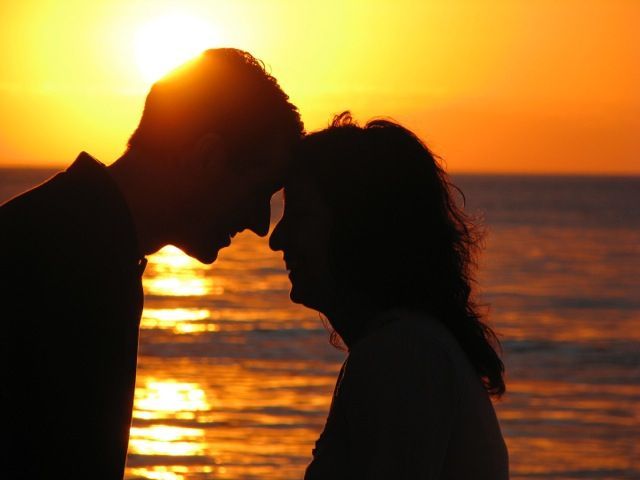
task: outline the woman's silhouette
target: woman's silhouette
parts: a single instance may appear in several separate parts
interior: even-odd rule
[[[283,251],[292,284],[291,299],[323,313],[333,328],[332,344],[342,340],[350,352],[338,379],[325,429],[317,442],[305,479],[484,479],[499,480],[508,478],[508,460],[505,444],[489,396],[504,393],[503,365],[494,347],[497,342],[491,329],[484,323],[472,297],[472,269],[479,239],[476,229],[453,199],[454,188],[428,148],[413,133],[391,121],[375,120],[360,128],[346,111],[328,129],[308,135],[300,146],[294,171],[285,186],[285,212],[270,239],[271,249]]]

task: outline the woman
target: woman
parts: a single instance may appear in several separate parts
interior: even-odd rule
[[[282,250],[292,285],[291,300],[324,313],[334,330],[332,341],[342,340],[350,352],[338,378],[328,419],[316,446],[305,479],[484,479],[499,480],[508,478],[507,452],[489,396],[504,393],[503,365],[494,348],[496,340],[490,328],[483,323],[471,296],[473,258],[479,239],[466,215],[457,207],[452,196],[452,186],[426,146],[409,131],[391,121],[375,120],[360,128],[347,111],[336,118],[330,128],[307,136],[300,147],[295,169],[285,187],[285,211],[270,240],[271,249]]]

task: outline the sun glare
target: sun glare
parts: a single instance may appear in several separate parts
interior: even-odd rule
[[[184,62],[196,56],[204,50],[215,46],[219,41],[214,28],[209,24],[195,17],[184,14],[168,14],[148,21],[138,29],[135,40],[135,51],[137,64],[143,77],[146,81],[153,82]]]

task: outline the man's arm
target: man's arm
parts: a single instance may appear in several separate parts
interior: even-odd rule
[[[100,237],[87,222],[58,212],[64,205],[47,210],[40,199],[27,199],[0,208],[0,226],[6,234],[0,240],[0,261],[2,265],[2,325],[0,345],[2,360],[1,370],[2,430],[11,440],[9,448],[2,449],[3,469],[8,478],[46,479],[51,478],[120,480],[123,474],[134,389],[138,325],[142,296],[136,275],[127,273],[113,254],[96,242]]]

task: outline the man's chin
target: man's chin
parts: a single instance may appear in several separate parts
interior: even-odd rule
[[[203,264],[210,264],[214,263],[218,256],[220,248],[210,248],[205,251],[204,249],[202,250],[185,249],[183,250],[187,255]]]
[[[208,252],[205,254],[201,254],[193,255],[194,258],[200,262],[204,264],[210,264],[214,263],[217,258],[219,253],[219,249],[216,250],[212,252]]]
[[[186,254],[204,264],[212,264],[218,257],[220,250],[230,245],[230,240],[227,236],[224,240],[210,242],[199,242],[197,245],[194,241],[187,249],[186,246],[183,250]]]

